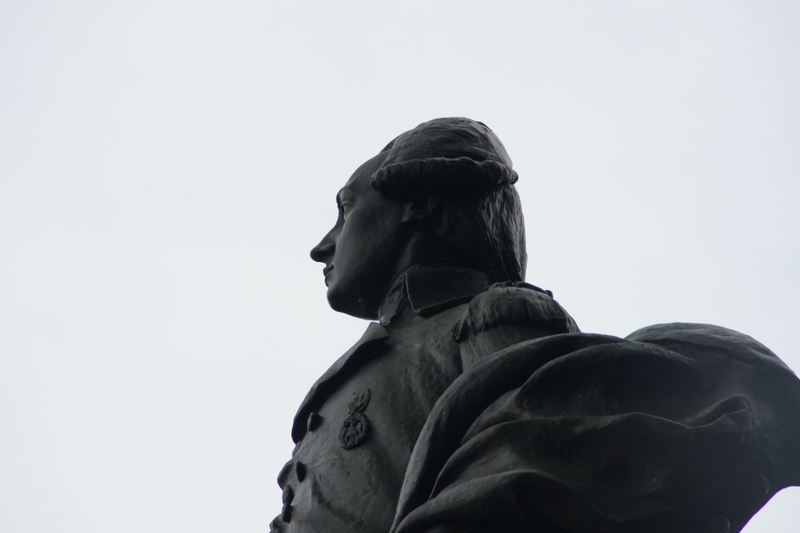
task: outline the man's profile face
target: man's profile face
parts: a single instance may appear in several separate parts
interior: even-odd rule
[[[406,250],[409,243],[409,230],[403,222],[403,203],[389,199],[371,187],[369,180],[386,156],[382,153],[366,162],[356,171],[337,195],[339,214],[335,225],[311,252],[312,260],[324,263],[325,282],[328,287],[327,298],[331,307],[335,310],[361,318],[376,318],[379,306],[393,282],[409,265],[403,264]]]

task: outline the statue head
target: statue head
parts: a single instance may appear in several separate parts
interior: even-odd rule
[[[323,263],[328,300],[333,309],[362,318],[376,318],[381,303],[396,279],[412,266],[432,261],[456,263],[483,271],[495,282],[524,280],[526,261],[524,226],[519,198],[513,185],[517,178],[505,148],[493,132],[483,124],[466,118],[442,118],[424,123],[394,139],[377,155],[359,167],[336,196],[339,214],[336,224],[311,252],[312,259]]]

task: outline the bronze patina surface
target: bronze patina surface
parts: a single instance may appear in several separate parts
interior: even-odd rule
[[[298,410],[291,433],[297,448],[277,479],[283,490],[283,512],[270,524],[273,530],[289,532],[442,533],[737,532],[778,489],[800,483],[800,381],[774,353],[747,335],[713,325],[680,323],[652,325],[623,338],[583,333],[549,292],[524,282],[526,261],[524,224],[511,161],[499,139],[484,124],[460,117],[429,121],[399,136],[355,172],[336,196],[339,212],[336,224],[310,254],[323,265],[329,304],[337,311],[373,321],[360,340],[317,380]]]

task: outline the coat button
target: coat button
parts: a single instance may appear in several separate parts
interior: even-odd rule
[[[298,461],[295,464],[295,471],[298,481],[301,482],[305,479],[306,475],[306,467],[302,462]]]
[[[282,503],[285,504],[289,504],[293,501],[294,495],[293,489],[289,486],[288,486],[283,490],[282,497]]]
[[[315,412],[310,412],[307,422],[307,431],[311,432],[315,431],[320,425],[322,422],[322,417],[319,413]]]
[[[291,509],[292,509],[291,505],[287,504],[285,504],[282,509],[281,516],[282,521],[287,524],[291,522]]]

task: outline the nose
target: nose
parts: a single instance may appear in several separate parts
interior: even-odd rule
[[[325,263],[328,258],[332,256],[335,249],[335,241],[333,237],[334,230],[332,230],[311,250],[310,255],[311,259],[317,262]]]

